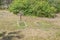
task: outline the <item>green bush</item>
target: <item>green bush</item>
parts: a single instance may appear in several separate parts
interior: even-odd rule
[[[24,15],[31,15],[44,17],[54,17],[55,15],[55,13],[57,10],[55,7],[50,5],[48,1],[42,0],[44,1],[38,0],[14,0],[9,7],[9,10],[12,12],[16,13],[16,14],[20,12],[18,11],[22,11]]]
[[[57,8],[58,11],[56,12],[60,12],[60,0],[48,0],[51,5]]]

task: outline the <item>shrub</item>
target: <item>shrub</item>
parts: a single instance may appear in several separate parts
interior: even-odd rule
[[[60,12],[60,0],[48,0],[51,5],[57,8],[58,11],[56,12]]]
[[[21,11],[25,14],[23,15],[32,15],[36,16],[49,17],[54,17],[55,15],[55,13],[57,9],[53,6],[50,5],[48,1],[42,0],[44,1],[38,0],[14,0],[10,6],[9,5],[9,10],[17,14],[20,10]]]

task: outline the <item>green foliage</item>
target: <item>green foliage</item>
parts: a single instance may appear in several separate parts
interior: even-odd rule
[[[58,9],[57,13],[58,12],[60,12],[60,0],[48,0],[50,4]]]
[[[25,14],[23,15],[31,15],[44,17],[54,17],[55,15],[55,13],[57,10],[55,7],[50,5],[48,1],[44,0],[43,1],[39,0],[14,0],[10,6],[9,5],[9,10],[15,13],[19,13],[17,12],[21,11]]]

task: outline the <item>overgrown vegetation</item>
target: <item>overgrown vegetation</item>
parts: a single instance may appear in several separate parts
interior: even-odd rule
[[[14,0],[9,7],[9,9],[10,11],[15,13],[19,13],[19,11],[22,11],[24,15],[30,15],[42,17],[54,17],[56,12],[57,12],[57,8],[53,6],[46,0]]]
[[[60,12],[60,0],[48,0],[51,5],[57,8],[58,11],[56,12]]]

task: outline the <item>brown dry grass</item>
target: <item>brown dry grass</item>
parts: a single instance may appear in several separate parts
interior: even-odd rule
[[[7,31],[7,32],[10,32],[10,31],[20,30],[21,29],[21,27],[23,27],[24,29],[23,28],[21,33],[24,34],[24,38],[22,38],[21,40],[60,40],[60,32],[59,31],[60,31],[60,17],[56,17],[56,18],[40,18],[40,17],[31,17],[31,16],[24,16],[22,17],[22,22],[24,22],[26,24],[22,26],[19,27],[17,27],[17,20],[19,20],[18,16],[15,15],[7,11],[4,10],[3,11],[0,11],[0,30],[2,30],[0,31],[1,32],[1,31]],[[18,39],[13,39],[13,40],[18,40]],[[23,23],[22,23],[23,24]],[[24,27],[23,26],[24,26]],[[20,39],[19,39],[20,40]]]
[[[17,24],[15,23],[17,23],[17,19],[16,15],[13,14],[8,11],[3,10],[3,12],[1,9],[0,14],[0,30],[13,30],[17,28]]]

